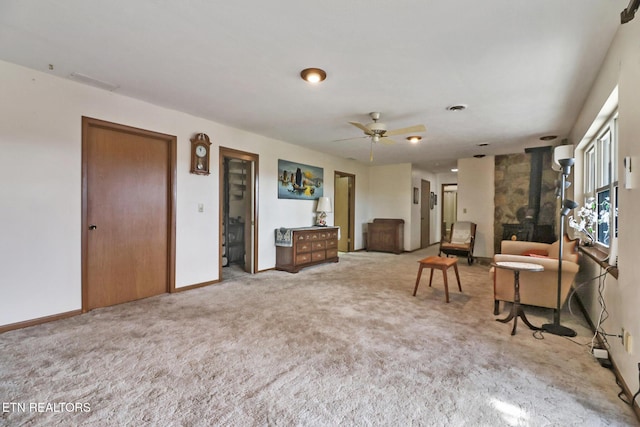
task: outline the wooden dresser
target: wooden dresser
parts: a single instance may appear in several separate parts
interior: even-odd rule
[[[276,234],[276,269],[296,273],[301,269],[316,264],[339,261],[338,254],[338,235],[339,227],[307,227],[303,228],[283,228],[275,230]]]
[[[390,252],[399,254],[404,251],[404,220],[400,219],[387,219],[375,218],[372,223],[368,223],[367,232],[367,251],[373,251]]]

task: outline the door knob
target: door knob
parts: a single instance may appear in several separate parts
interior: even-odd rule
[[[89,230],[93,230],[97,229],[97,226],[93,224],[92,224],[88,226]]]

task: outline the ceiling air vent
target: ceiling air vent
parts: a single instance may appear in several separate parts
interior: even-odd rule
[[[457,104],[459,105],[452,105],[446,108],[449,111],[461,111],[466,109],[467,107],[468,106],[461,104]]]
[[[71,73],[69,77],[73,80],[96,87],[113,92],[114,91],[119,88],[119,86],[93,78],[83,74],[79,73]]]

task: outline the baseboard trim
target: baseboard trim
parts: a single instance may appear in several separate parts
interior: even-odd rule
[[[218,278],[217,280],[209,281],[191,285],[186,286],[177,288],[176,288],[170,293],[176,293],[185,291],[199,288],[208,286],[222,282]]]
[[[610,356],[609,359],[612,365],[612,370],[616,378],[618,383],[629,401],[632,398],[634,393],[630,390],[623,378],[614,360]],[[580,299],[579,295],[575,292],[575,299],[577,302],[579,308],[587,321],[592,332],[595,334],[596,330],[594,324],[590,318],[586,309]],[[637,418],[640,422],[640,407],[636,401],[633,401],[631,407]],[[601,348],[606,348],[600,336],[601,335],[596,335],[597,341]]]
[[[72,317],[77,315],[82,314],[82,310],[75,310],[67,312],[61,313],[55,315],[47,316],[6,325],[0,326],[0,334],[9,331],[28,327],[50,322]]]

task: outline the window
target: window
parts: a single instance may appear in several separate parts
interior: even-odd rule
[[[584,207],[594,212],[593,221],[587,229],[598,244],[609,248],[611,242],[612,234],[617,237],[617,196],[618,192],[617,161],[617,124],[618,116],[616,111],[606,122],[593,140],[588,143],[584,150]],[[616,200],[611,200],[614,195]]]

